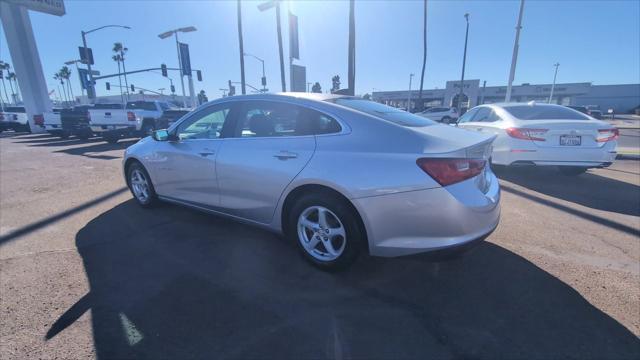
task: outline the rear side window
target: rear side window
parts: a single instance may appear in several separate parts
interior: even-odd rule
[[[338,98],[333,101],[334,103],[360,111],[394,123],[402,126],[411,127],[422,127],[434,125],[434,121],[385,105],[373,101],[356,98]]]
[[[120,104],[95,104],[93,107],[93,109],[99,110],[104,109],[122,109],[122,105]]]
[[[543,105],[519,105],[515,106],[510,106],[504,107],[505,110],[515,117],[521,120],[549,120],[553,119],[568,120],[589,120],[588,117],[577,111],[563,106]]]
[[[466,112],[464,115],[459,118],[458,123],[462,123],[471,122],[474,117],[478,112],[481,108],[476,107]]]

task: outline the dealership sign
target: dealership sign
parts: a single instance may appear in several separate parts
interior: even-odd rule
[[[65,8],[63,0],[0,0],[9,3],[17,5],[28,8],[30,10],[36,11],[59,16],[65,15]]]

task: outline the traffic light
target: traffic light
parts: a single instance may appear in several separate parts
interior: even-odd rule
[[[261,81],[263,87],[267,85],[267,81],[265,76],[263,76],[261,80]]]
[[[170,87],[171,93],[175,93],[175,86],[174,85],[170,85]]]
[[[235,94],[235,86],[233,86],[231,80],[229,80],[228,83],[229,88],[228,95],[229,96],[234,96]]]
[[[135,88],[133,84],[131,84],[130,89],[131,87],[131,91],[135,93]]]
[[[161,64],[161,70],[162,76],[167,77],[168,77],[167,67],[166,64]]]
[[[110,90],[111,89],[110,84],[109,82],[106,82],[105,86],[106,84],[106,90]]]
[[[200,81],[202,81],[202,74],[200,70],[197,70],[196,72],[197,76],[197,80]]]

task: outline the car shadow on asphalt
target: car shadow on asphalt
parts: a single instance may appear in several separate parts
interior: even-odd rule
[[[304,261],[293,244],[271,233],[217,217],[170,205],[143,211],[131,199],[92,219],[76,236],[76,246],[83,260],[91,291],[58,317],[44,337],[53,338],[90,310],[96,355],[99,359],[122,358],[266,358],[289,359],[320,358],[487,358],[639,358],[640,340],[622,325],[589,303],[572,288],[520,256],[494,244],[484,243],[455,261],[437,262],[418,256],[393,259],[363,257],[349,270],[339,273],[322,272]]]
[[[606,211],[635,216],[640,216],[640,186],[606,177],[590,172],[574,177],[563,176],[555,168],[535,168],[521,167],[519,168],[498,168],[494,171],[500,179],[558,199],[567,201],[591,208]]]
[[[86,146],[73,147],[54,151],[54,153],[63,153],[71,155],[75,155],[89,157],[95,159],[109,160],[121,158],[124,156],[116,156],[100,154],[95,154],[116,150],[123,150],[139,141],[136,139],[124,139],[114,144],[104,142],[97,142],[91,143]]]

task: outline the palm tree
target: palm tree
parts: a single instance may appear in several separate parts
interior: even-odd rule
[[[71,72],[69,68],[67,66],[63,66],[59,71],[60,75],[66,82],[68,92],[70,95],[71,100],[75,103],[75,97],[72,90],[71,84],[69,80],[71,76]]]
[[[125,86],[127,95],[129,95],[129,88],[127,79],[125,63],[125,59],[124,55],[128,52],[128,48],[124,47],[122,43],[118,42],[115,42],[112,50],[118,57],[119,55],[119,60],[122,64],[122,71],[124,74]]]
[[[6,87],[4,76],[0,75],[0,80],[2,81],[2,84],[4,91],[5,96],[8,104],[10,101]],[[8,63],[0,62],[0,72],[7,71],[9,70],[10,66]]]
[[[64,101],[68,103],[69,102],[66,90],[64,84],[65,84],[64,79],[60,71],[59,71],[54,74],[54,78],[55,80],[59,80],[62,87],[64,99]]]
[[[419,93],[418,100],[418,111],[422,111],[424,107],[424,104],[422,100],[422,96],[424,80],[427,52],[427,0],[424,0],[424,5],[423,28],[423,57],[421,77]]]
[[[14,89],[13,83],[15,79],[15,73],[8,71],[6,77],[5,77],[8,81],[9,79],[10,89],[11,87],[12,102],[15,104],[17,104],[17,96]]]

